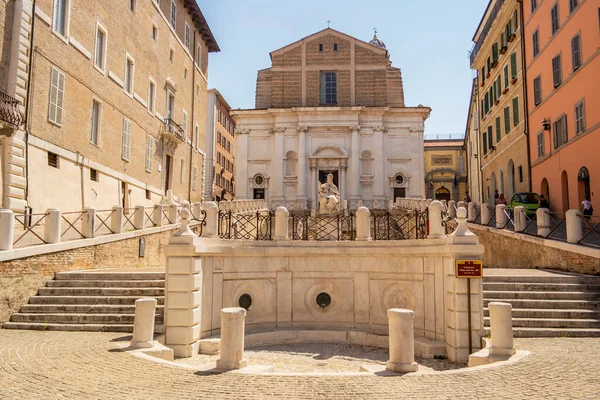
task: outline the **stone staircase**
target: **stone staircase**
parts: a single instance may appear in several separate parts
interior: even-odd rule
[[[483,280],[484,300],[484,318],[486,334],[489,334],[489,312],[487,306],[489,302],[496,301],[512,303],[513,337],[600,337],[600,277],[570,274],[557,274],[535,275],[484,276]]]
[[[94,270],[90,271],[60,272],[55,274],[55,279],[47,282],[46,287],[40,288],[37,295],[30,298],[29,304],[23,305],[18,313],[12,315],[10,321],[3,324],[4,329],[57,330],[64,331],[92,331],[133,332],[133,326],[136,300],[142,297],[155,297],[158,303],[156,313],[155,332],[162,333],[165,278],[163,272],[124,272],[116,270]]]

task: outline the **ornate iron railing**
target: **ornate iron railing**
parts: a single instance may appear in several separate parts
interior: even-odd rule
[[[353,241],[356,237],[356,225],[354,213],[330,215],[311,215],[307,213],[293,213],[290,215],[291,225],[291,233],[290,238],[293,240],[306,240],[322,241],[326,240],[341,241]]]
[[[204,209],[199,210],[199,215],[195,214],[193,208],[191,211],[191,222],[190,227],[193,232],[198,236],[202,236],[203,230],[206,225],[206,217],[207,215],[205,210],[202,210]]]
[[[185,142],[186,140],[186,133],[184,129],[178,124],[173,120],[169,118],[165,118],[164,121],[164,126],[163,128],[164,132],[168,132],[168,133],[172,134],[179,139]]]
[[[24,123],[24,114],[21,108],[21,102],[18,100],[0,91],[0,121],[9,126],[13,128],[17,128]]]
[[[373,240],[395,240],[418,239],[423,239],[427,237],[428,229],[428,211],[420,212],[421,211],[404,210],[396,212],[392,212],[385,210],[373,210],[371,213],[371,234]]]
[[[265,240],[272,240],[272,226],[274,223],[274,212],[258,211],[255,213],[234,214],[231,210],[226,212],[220,211],[218,215],[218,234],[220,238],[225,239]]]

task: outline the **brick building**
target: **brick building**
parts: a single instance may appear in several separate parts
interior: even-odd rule
[[[230,114],[231,107],[220,93],[215,89],[208,90],[208,102],[206,137],[206,162],[205,167],[206,181],[206,186],[204,190],[204,201],[211,201],[232,200],[235,195],[235,153],[236,149],[235,124]]]
[[[12,92],[16,92],[27,106],[27,119],[23,129],[3,139],[1,160],[3,175],[2,207],[22,212],[27,205],[37,213],[53,206],[68,211],[91,207],[105,209],[121,203],[125,208],[158,203],[170,189],[176,197],[191,201],[201,201],[206,119],[208,53],[220,50],[196,2],[192,0],[118,2],[110,0],[36,0],[34,11],[31,0],[5,1],[8,9],[15,8],[12,24],[13,32],[21,32],[21,41],[11,48],[8,76],[15,76]]]
[[[431,110],[425,106],[405,107],[401,70],[393,67],[384,44],[376,36],[368,43],[329,28],[293,43],[271,53],[272,66],[258,72],[255,109],[231,111],[237,126],[236,189],[238,198],[266,198],[272,207],[283,205],[293,208],[304,208],[316,205],[318,183],[325,181],[328,173],[333,174],[343,200],[350,200],[350,207],[358,206],[358,200],[369,202],[376,200],[384,201],[400,196],[424,196],[423,132],[424,122]]]

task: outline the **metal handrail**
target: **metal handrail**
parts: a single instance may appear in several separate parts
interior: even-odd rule
[[[172,119],[170,118],[165,118],[163,128],[165,132],[168,132],[173,134],[179,139],[185,142],[186,138],[186,133],[184,129]]]
[[[15,129],[22,125],[24,121],[25,117],[24,113],[21,107],[21,102],[15,98],[8,95],[6,93],[0,92],[0,121],[1,121]]]
[[[21,240],[25,236],[29,233],[31,233],[35,236],[45,244],[48,243],[44,239],[33,230],[35,227],[39,225],[42,220],[49,214],[47,213],[41,213],[37,214],[27,214],[15,215],[15,220],[21,224],[26,231],[13,242],[13,246]],[[42,217],[31,226],[27,226],[27,224],[23,221],[19,220],[19,217],[30,218],[36,216],[40,216]]]

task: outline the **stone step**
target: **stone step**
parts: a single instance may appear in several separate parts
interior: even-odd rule
[[[101,272],[99,269],[94,271],[73,271],[59,272],[55,274],[55,280],[165,280],[165,272],[113,272],[109,271]]]
[[[17,313],[12,315],[11,322],[50,323],[75,324],[134,324],[134,314],[81,314],[59,313],[50,314],[30,313]],[[163,315],[156,315],[155,321],[161,323],[163,322]]]
[[[512,318],[556,318],[593,319],[600,319],[600,309],[595,310],[591,309],[588,310],[584,309],[524,309],[512,308]],[[489,311],[487,307],[484,307],[484,316],[489,316]]]
[[[529,299],[552,300],[596,300],[600,301],[600,292],[575,292],[553,291],[489,291],[483,290],[483,298],[506,299]]]
[[[600,302],[596,301],[580,300],[555,300],[527,299],[507,299],[489,298],[484,295],[484,308],[491,302],[503,302],[510,303],[514,308],[525,309],[596,309],[600,309]]]
[[[564,328],[600,328],[600,320],[596,319],[566,319],[544,318],[517,318],[513,317],[512,319],[513,327],[528,327],[533,328],[537,327],[550,328],[555,328],[559,329]],[[484,321],[485,327],[490,325],[489,317],[485,317]]]
[[[104,287],[110,287],[115,288],[119,287],[138,288],[165,288],[165,280],[97,280],[93,280],[52,280],[47,282],[46,287],[93,287],[97,288]]]
[[[600,329],[590,328],[540,328],[516,327],[513,330],[513,336],[518,338],[535,337],[600,337]],[[486,335],[490,335],[490,328],[485,328]]]
[[[43,296],[126,296],[149,297],[160,296],[164,295],[164,288],[126,288],[120,287],[116,288],[110,287],[106,288],[72,287],[47,287],[38,289],[38,295]]]
[[[562,275],[547,275],[537,276],[533,275],[513,276],[504,276],[500,275],[496,276],[483,276],[483,283],[493,282],[508,283],[508,282],[527,283],[569,283],[576,284],[574,283],[589,284],[600,284],[600,277],[588,275],[579,275],[566,274]]]
[[[70,324],[48,323],[36,323],[14,322],[7,322],[2,325],[3,329],[37,330],[58,331],[64,331],[109,332],[125,332],[129,333],[133,332],[133,324]],[[155,333],[159,333],[163,332],[163,325],[155,325]]]
[[[67,304],[60,305],[52,304],[26,304],[21,306],[20,313],[45,313],[49,314],[58,313],[79,313],[102,314],[135,314],[135,305],[109,305],[103,304],[89,305]],[[156,314],[160,315],[164,314],[164,306],[161,305],[156,307]]]
[[[98,304],[127,305],[134,305],[136,300],[140,298],[140,296],[114,296],[110,297],[106,296],[38,296],[30,297],[30,304],[51,304],[55,305],[64,304],[83,304],[87,305]],[[164,305],[164,298],[161,296],[152,296],[157,299],[158,305]]]
[[[484,291],[555,291],[578,292],[588,291],[600,293],[600,284],[578,283],[539,283],[499,282],[484,282],[483,287]]]

